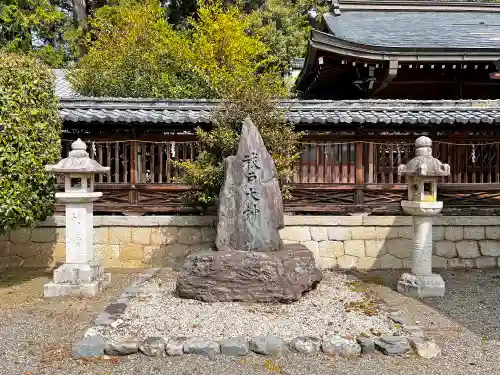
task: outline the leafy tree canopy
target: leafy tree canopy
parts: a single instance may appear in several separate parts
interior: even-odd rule
[[[186,36],[173,30],[166,20],[163,9],[153,0],[143,2],[131,0],[122,0],[117,5],[101,7],[89,21],[91,31],[87,36],[87,54],[77,63],[77,69],[72,72],[69,77],[75,88],[85,95],[96,96],[161,97],[179,98],[203,95],[192,73],[186,68],[185,59],[189,52]]]
[[[52,67],[60,67],[72,61],[86,52],[82,46],[86,31],[90,30],[91,34],[94,39],[100,36],[91,30],[96,20],[87,23],[88,17],[97,13],[103,7],[123,7],[125,2],[118,0],[5,0],[0,3],[0,49],[9,51],[30,52],[40,57]],[[262,41],[270,48],[272,54],[278,59],[282,70],[286,70],[291,59],[304,55],[307,42],[307,36],[310,29],[311,10],[315,10],[317,16],[328,9],[323,4],[323,0],[224,0],[219,3],[225,8],[237,6],[240,11],[249,15],[251,30],[262,37]],[[161,9],[161,14],[175,30],[190,29],[191,19],[199,17],[197,0],[162,0],[150,1],[143,2]],[[109,9],[96,17],[101,21],[110,12]],[[75,9],[78,2],[80,13]]]
[[[70,75],[70,79],[77,91],[85,95],[172,98],[222,98],[246,85],[258,85],[262,87],[277,87],[285,93],[280,73],[276,68],[276,60],[260,36],[251,32],[252,19],[233,5],[224,9],[221,2],[203,3],[198,9],[197,18],[187,18],[188,29],[176,30],[169,24],[161,7],[153,0],[143,2],[132,0],[121,0],[117,5],[101,7],[90,20],[91,30],[87,42],[87,52]]]
[[[208,132],[197,128],[197,135],[204,148],[196,160],[179,163],[183,172],[181,182],[196,188],[188,197],[191,203],[205,208],[215,203],[224,180],[224,158],[236,153],[240,135],[242,122],[248,115],[259,129],[264,141],[276,164],[281,183],[286,196],[286,184],[290,181],[294,163],[298,157],[297,140],[302,134],[294,132],[293,126],[285,123],[283,113],[276,108],[277,101],[288,93],[277,67],[277,60],[259,34],[251,33],[252,19],[235,6],[223,8],[219,3],[210,5],[202,4],[198,10],[198,18],[189,20],[189,31],[192,49],[192,65],[194,70],[208,85],[215,97],[223,99],[223,106],[213,114],[213,127]]]
[[[64,51],[62,47],[62,35],[68,23],[68,18],[63,11],[55,6],[54,1],[46,0],[4,0],[0,2],[0,49],[12,52],[29,52],[39,56],[53,66],[62,66],[64,55]]]
[[[312,25],[324,13],[328,11],[325,0],[235,0],[225,2],[226,5],[231,4],[249,15],[252,30],[262,36],[262,41],[269,47],[272,54],[278,59],[281,69],[285,71],[294,57],[303,57],[306,51],[307,39]],[[168,8],[169,22],[175,26],[184,28],[189,26],[188,18],[197,16],[197,0],[173,0]]]
[[[328,12],[328,7],[324,5],[322,0],[267,0],[255,11],[250,13],[253,25],[253,29],[260,33],[263,40],[277,58],[283,71],[287,71],[291,60],[296,57],[304,57],[306,53],[308,36],[312,27],[322,14]]]

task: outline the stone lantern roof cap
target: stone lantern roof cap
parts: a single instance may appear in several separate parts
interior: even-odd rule
[[[109,171],[111,167],[103,167],[96,161],[90,158],[88,152],[86,152],[87,146],[79,137],[71,146],[71,150],[69,153],[67,158],[63,159],[54,165],[45,165],[45,170],[56,173],[75,173],[92,174],[105,173]]]
[[[431,177],[446,176],[450,175],[450,167],[448,164],[444,164],[440,161],[432,156],[432,140],[425,136],[420,136],[415,142],[415,154],[417,155],[406,164],[402,164],[398,166],[398,175],[415,176],[426,176]]]

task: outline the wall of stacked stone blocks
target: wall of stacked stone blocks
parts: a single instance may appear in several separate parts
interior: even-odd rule
[[[302,243],[312,251],[320,268],[367,269],[409,268],[411,264],[412,232],[412,218],[408,216],[285,216],[285,228],[280,232],[284,243]],[[151,216],[141,217],[97,216],[94,220],[94,248],[96,255],[106,267],[140,268],[144,267],[178,265],[189,253],[214,249],[215,229],[215,217],[201,216]],[[500,266],[500,217],[492,216],[444,217],[434,217],[433,237],[434,241],[433,267],[438,268],[472,268],[495,267]],[[52,267],[64,261],[65,245],[64,216],[55,216],[41,223],[36,228],[17,230],[0,237],[0,266],[19,267]]]

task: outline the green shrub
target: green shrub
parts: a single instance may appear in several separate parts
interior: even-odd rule
[[[277,102],[287,94],[287,88],[273,62],[275,62],[267,47],[258,36],[246,34],[250,24],[249,18],[234,6],[224,8],[218,3],[199,6],[197,19],[190,19],[194,49],[198,51],[194,65],[198,73],[223,102],[222,107],[213,114],[213,128],[209,131],[197,130],[197,134],[204,148],[197,160],[179,163],[183,173],[180,181],[197,189],[188,196],[190,203],[206,208],[214,204],[224,181],[224,158],[236,154],[243,120],[249,116],[261,133],[264,143],[275,162],[284,196],[288,196],[286,185],[290,182],[293,171],[293,165],[299,156],[297,148],[297,141],[301,134],[295,132],[292,125],[285,123],[283,113],[277,109]]]
[[[23,226],[33,226],[37,220],[43,219],[51,213],[54,201],[55,183],[54,176],[45,171],[44,165],[59,161],[61,146],[60,139],[61,125],[54,90],[53,76],[50,70],[40,62],[30,57],[9,53],[1,53],[0,58],[0,232]]]
[[[236,154],[240,138],[242,122],[248,115],[258,128],[268,151],[275,162],[284,199],[290,198],[289,185],[293,175],[293,166],[300,156],[297,142],[303,134],[295,131],[293,125],[285,122],[283,112],[276,108],[277,97],[273,97],[257,84],[243,87],[224,100],[222,106],[213,115],[213,126],[211,130],[205,131],[200,128],[197,129],[197,135],[204,147],[198,158],[193,161],[178,162],[183,172],[179,181],[195,188],[187,197],[189,204],[205,209],[215,204],[224,181],[224,158]]]

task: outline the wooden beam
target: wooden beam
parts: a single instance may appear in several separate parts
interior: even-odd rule
[[[374,96],[386,88],[390,82],[392,82],[395,77],[397,76],[399,63],[397,59],[392,59],[389,61],[389,65],[386,71],[385,76],[379,87],[373,91],[372,96]]]

